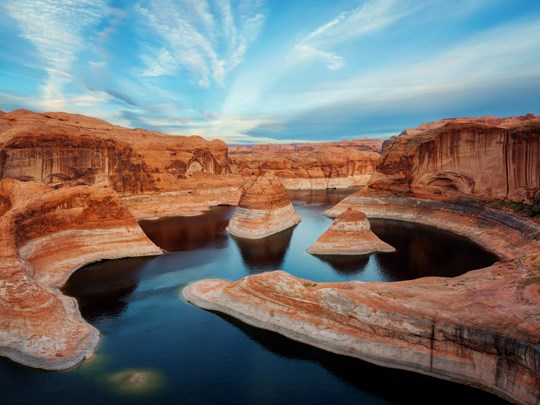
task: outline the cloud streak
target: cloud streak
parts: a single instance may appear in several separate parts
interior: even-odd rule
[[[43,101],[45,105],[57,108],[64,108],[64,102],[63,87],[72,80],[71,69],[79,53],[84,47],[84,31],[100,22],[109,12],[106,0],[81,0],[77,1],[63,0],[20,0],[6,4],[6,9],[10,16],[17,21],[23,37],[32,43],[42,59],[44,64],[44,69],[47,73],[47,79],[42,89]]]
[[[200,87],[209,88],[212,82],[223,86],[226,75],[242,61],[249,45],[257,38],[264,22],[264,16],[260,11],[259,1],[242,0],[236,8],[232,7],[229,0],[217,0],[210,3],[205,0],[161,0],[152,2],[146,1],[135,8],[143,18],[148,27],[159,35],[162,41],[161,47],[157,54],[151,56],[145,55],[141,57],[147,64],[142,76],[158,76],[174,74],[179,68],[187,71]]]

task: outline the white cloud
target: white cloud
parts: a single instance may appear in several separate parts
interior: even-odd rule
[[[245,1],[233,9],[229,0],[217,0],[209,4],[207,0],[160,0],[151,2],[145,2],[135,8],[144,19],[144,23],[159,36],[162,42],[161,58],[149,61],[148,56],[141,57],[147,66],[142,75],[157,76],[171,73],[173,63],[189,72],[192,78],[202,87],[208,87],[214,82],[222,85],[227,74],[242,61],[249,45],[257,38],[265,18],[258,8],[259,3],[254,1]]]
[[[301,61],[314,60],[322,60],[329,70],[339,70],[344,64],[343,58],[329,50],[339,44],[353,40],[388,27],[413,11],[415,7],[407,7],[401,2],[394,0],[371,0],[359,7],[342,13],[323,25],[317,28],[306,36],[293,48],[297,56]]]
[[[47,80],[42,89],[43,104],[48,105],[56,109],[61,109],[64,105],[63,87],[72,80],[71,68],[81,50],[85,48],[83,35],[84,30],[96,24],[109,13],[106,0],[16,0],[8,3],[5,7],[10,16],[16,20],[21,30],[22,36],[33,44],[43,61],[44,68],[47,73]]]

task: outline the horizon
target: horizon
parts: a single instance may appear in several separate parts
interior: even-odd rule
[[[128,128],[141,128],[173,135],[198,135],[208,139],[221,139],[229,144],[329,142],[360,138],[387,139],[411,127],[446,118],[494,116],[500,118],[539,113],[540,102],[540,1],[469,0],[426,2],[402,0],[337,1],[301,0],[284,4],[269,0],[178,0],[142,0],[127,4],[118,0],[83,0],[76,2],[44,0],[9,0],[0,5],[0,33],[5,40],[0,45],[0,111],[26,109],[37,112],[59,111],[95,117]]]

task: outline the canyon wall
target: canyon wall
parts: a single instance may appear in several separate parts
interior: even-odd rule
[[[58,289],[76,269],[97,260],[162,254],[161,250],[149,240],[115,192],[105,185],[67,187],[55,190],[43,183],[5,179],[0,181],[0,355],[29,366],[47,369],[63,369],[71,367],[93,353],[99,341],[99,332],[81,318],[76,301],[70,297],[63,296]]]
[[[346,140],[347,141],[281,145],[277,144],[254,145],[248,146],[229,146],[229,155],[233,164],[233,171],[243,176],[259,175],[269,173],[280,178],[286,189],[310,189],[343,188],[366,184],[374,171],[376,163],[379,158],[383,140],[364,139]]]
[[[487,199],[502,199],[532,205],[540,205],[540,117],[528,115],[502,119],[493,117],[448,119],[422,125],[413,129],[407,129],[398,136],[386,141],[376,172],[369,182],[370,189],[387,190],[405,195],[454,198],[466,195]]]
[[[106,183],[119,193],[128,194],[137,194],[146,192],[171,191],[185,188],[179,180],[189,179],[197,174],[211,178],[215,175],[224,175],[231,173],[226,144],[219,140],[207,141],[197,136],[168,136],[160,133],[138,129],[129,129],[113,125],[101,120],[80,115],[63,113],[49,113],[39,114],[24,110],[17,110],[0,115],[0,178],[41,181],[56,187],[68,185]]]

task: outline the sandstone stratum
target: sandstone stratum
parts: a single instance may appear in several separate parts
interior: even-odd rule
[[[228,146],[221,140],[208,141],[199,136],[172,136],[153,131],[124,128],[96,118],[60,112],[37,113],[26,110],[16,110],[7,113],[0,111],[0,178],[41,181],[55,187],[86,185],[104,182],[118,192],[136,219],[199,214],[213,205],[237,205],[240,194],[240,188],[246,178],[269,171],[282,179],[286,188],[331,188],[366,184],[380,155],[382,140],[362,139],[332,143],[297,145]]]
[[[349,208],[336,218],[327,231],[320,236],[313,245],[308,248],[306,252],[317,255],[361,255],[378,252],[393,252],[396,250],[387,243],[379,239],[371,230],[369,220],[363,212]]]
[[[77,186],[55,190],[43,183],[18,181],[13,179],[0,180],[0,354],[22,364],[45,369],[66,369],[92,355],[99,341],[99,332],[81,318],[76,300],[63,295],[58,290],[75,270],[97,260],[161,254],[161,250],[149,240],[115,192],[105,185]]]
[[[237,208],[226,229],[231,234],[237,237],[249,239],[257,239],[264,238],[289,228],[300,222],[301,218],[293,207],[280,179],[269,173],[259,176],[253,176],[248,179],[243,186],[241,196]]]
[[[375,170],[375,166],[380,156],[383,140],[363,138],[336,142],[293,144],[288,145],[274,144],[235,146],[229,146],[229,153],[233,167],[233,171],[244,176],[259,175],[270,173],[280,178],[286,189],[313,189],[342,188],[361,185],[365,185]]]

